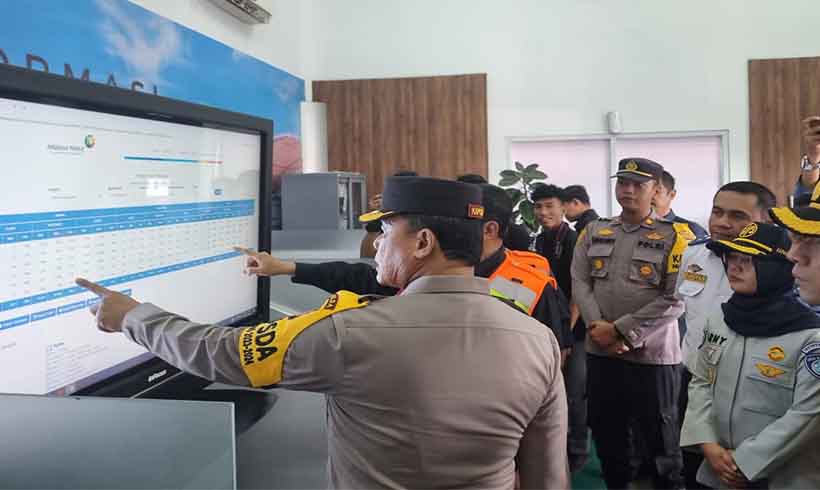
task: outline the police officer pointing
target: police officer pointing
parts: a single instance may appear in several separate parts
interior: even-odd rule
[[[516,308],[491,295],[488,280],[474,277],[473,268],[480,258],[483,209],[479,187],[433,178],[393,177],[386,180],[381,209],[364,216],[362,220],[381,219],[383,234],[375,241],[379,282],[402,290],[397,296],[380,299],[339,291],[319,309],[300,316],[242,329],[197,324],[151,304],[141,304],[82,279],[77,282],[103,298],[94,311],[100,329],[119,332],[174,365],[208,379],[259,387],[271,386],[326,393],[330,484],[336,488],[513,488],[517,467],[522,488],[568,488],[566,452],[567,410],[557,341],[551,331]]]
[[[654,487],[659,488],[681,488],[681,455],[678,443],[679,430],[676,403],[679,387],[678,365],[681,361],[677,320],[684,308],[674,294],[677,274],[684,249],[694,236],[685,223],[674,223],[658,217],[652,211],[651,204],[663,169],[658,163],[641,157],[620,160],[615,189],[617,198],[623,210],[619,216],[600,219],[588,225],[578,240],[572,263],[573,296],[588,327],[588,397],[590,426],[600,457],[605,481],[609,488],[625,488],[631,479],[629,422],[636,418],[654,470]]]

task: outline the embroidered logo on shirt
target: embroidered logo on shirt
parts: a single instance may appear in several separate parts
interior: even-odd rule
[[[599,270],[603,268],[604,264],[603,260],[601,259],[595,259],[592,264],[594,269],[597,270]]]
[[[598,235],[603,236],[609,236],[614,234],[614,232],[612,229],[608,228],[602,228],[602,229],[598,231]]]
[[[642,266],[641,266],[639,271],[641,276],[647,278],[645,277],[650,277],[653,273],[654,271],[652,267],[648,265],[644,265]]]
[[[785,352],[781,346],[774,346],[768,349],[768,358],[773,361],[777,362],[785,359]]]
[[[775,378],[785,373],[784,370],[771,365],[760,363],[756,363],[755,366],[759,371],[762,375],[768,378]]]
[[[646,235],[646,238],[650,240],[662,240],[666,237],[664,235],[657,232],[653,232]]]
[[[651,218],[647,218],[645,221],[645,224],[650,225],[652,225],[654,222],[655,221]]]
[[[815,378],[820,379],[820,342],[812,342],[800,350],[805,356],[804,362],[806,368]]]

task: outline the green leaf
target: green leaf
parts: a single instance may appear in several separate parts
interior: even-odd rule
[[[519,162],[516,161],[515,164],[516,169],[520,172],[524,172],[525,171],[525,167]]]
[[[520,181],[520,176],[516,174],[515,176],[507,177],[502,178],[499,183],[499,186],[504,187],[510,186],[515,184]]]
[[[535,180],[542,180],[547,178],[547,174],[538,170],[534,170],[533,171],[529,171],[526,175],[532,179]]]
[[[518,208],[521,214],[522,219],[528,224],[534,220],[534,205],[530,200],[525,200],[520,203]]]
[[[529,165],[525,168],[524,172],[528,173],[533,171],[537,169],[539,165],[534,163]]]
[[[530,220],[524,220],[524,222],[527,226],[532,232],[537,232],[539,227],[539,226],[534,217]]]
[[[503,178],[508,177],[513,177],[520,176],[520,173],[512,170],[502,170],[499,175]]]

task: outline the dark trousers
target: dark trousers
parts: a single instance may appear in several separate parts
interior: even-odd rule
[[[589,423],[601,463],[604,479],[609,489],[625,489],[632,479],[631,457],[634,451],[629,422],[634,418],[640,426],[639,434],[652,464],[654,488],[674,489],[683,488],[682,472],[682,457],[679,445],[680,433],[677,404],[680,393],[680,375],[679,366],[643,365],[606,357],[587,354],[588,402]]]
[[[564,373],[568,405],[569,432],[568,437],[568,453],[571,458],[577,458],[582,461],[589,455],[589,441],[587,421],[587,391],[586,368],[586,352],[584,339],[576,339],[565,366]]]

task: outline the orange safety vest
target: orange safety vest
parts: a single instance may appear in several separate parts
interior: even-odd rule
[[[531,315],[538,303],[545,287],[549,284],[554,288],[558,287],[555,279],[550,273],[550,267],[547,259],[535,253],[506,250],[506,258],[489,278],[491,295],[511,301],[522,310]]]

